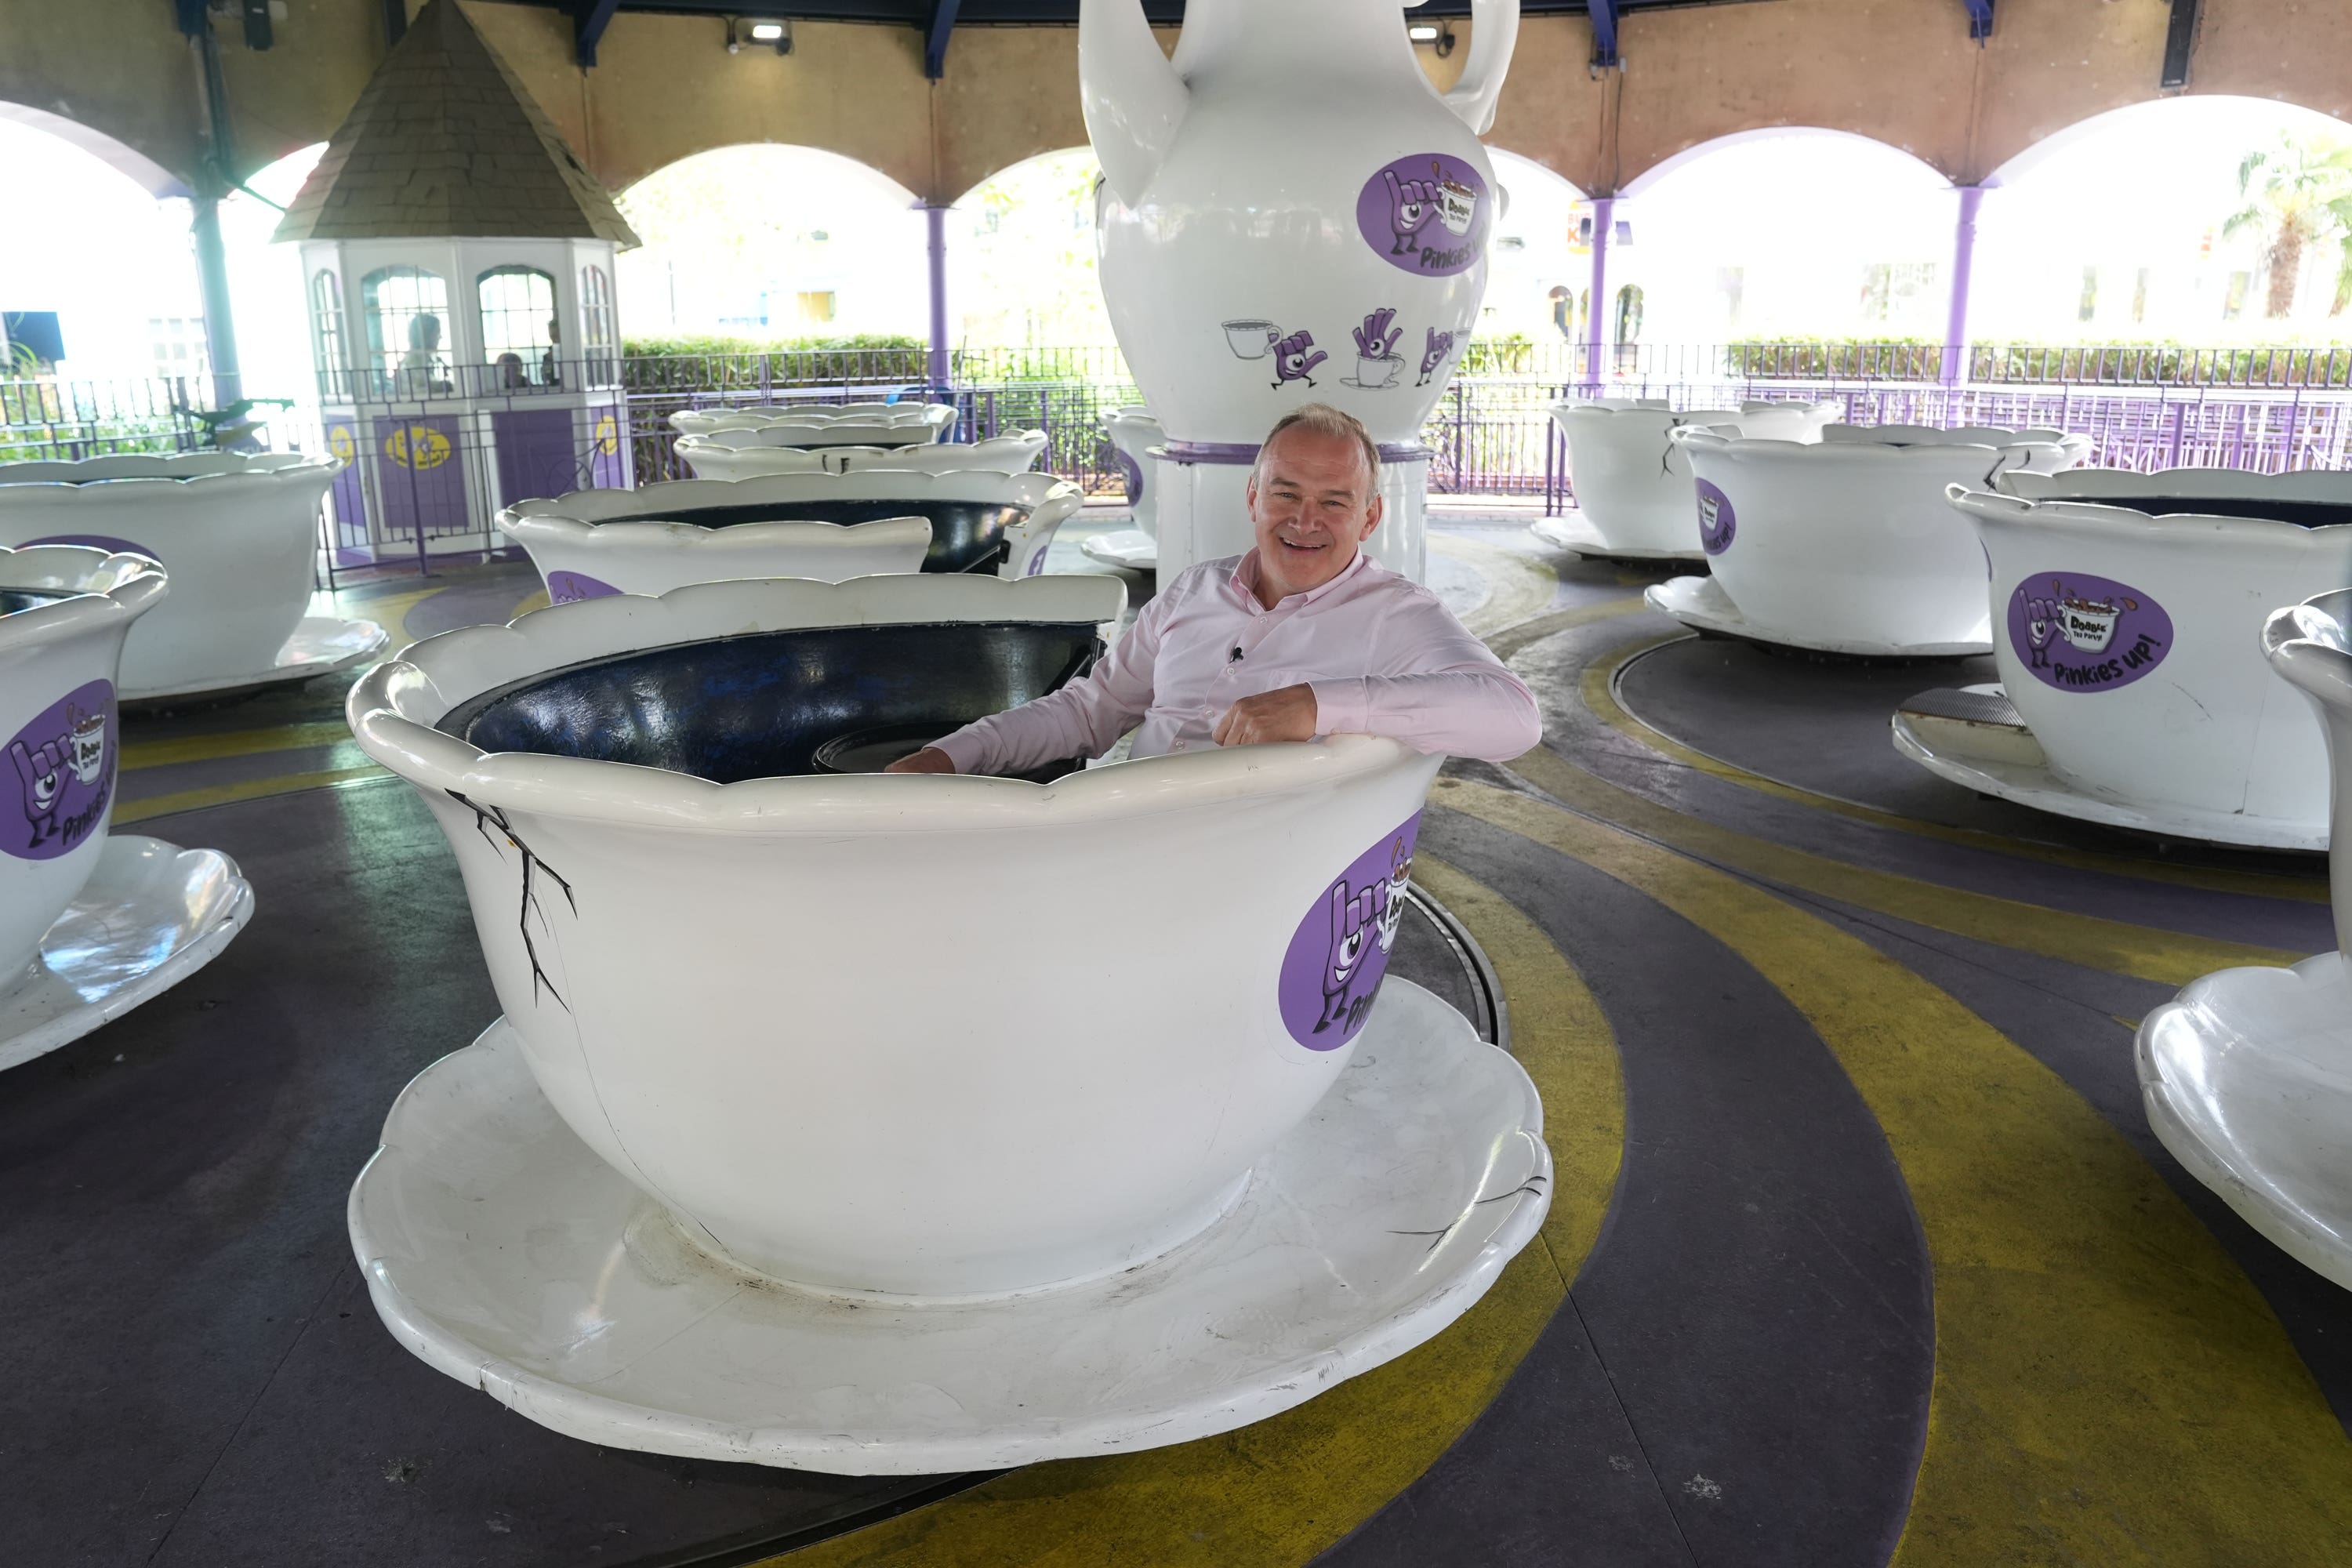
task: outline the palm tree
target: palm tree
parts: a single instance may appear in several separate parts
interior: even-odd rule
[[[2237,181],[2240,196],[2246,204],[2224,221],[2221,231],[2226,238],[2250,233],[2259,237],[2269,277],[2265,315],[2274,319],[2291,315],[2305,252],[2310,246],[2334,241],[2346,251],[2333,309],[2342,310],[2352,278],[2352,148],[2331,141],[2305,141],[2283,132],[2275,148],[2251,152],[2241,161]]]

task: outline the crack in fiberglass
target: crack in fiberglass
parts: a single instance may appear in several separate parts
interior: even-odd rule
[[[562,890],[575,917],[578,911],[575,895],[569,881],[542,859],[515,833],[502,807],[483,807],[457,791],[446,791],[453,799],[475,814],[478,830],[503,860],[503,853],[488,831],[492,826],[522,856],[521,895],[519,914],[519,928],[532,971],[534,1005],[541,984],[569,1013],[572,1009],[543,968],[529,929],[529,918],[536,910],[544,928],[548,922],[534,885],[535,874],[541,873],[553,879]]]

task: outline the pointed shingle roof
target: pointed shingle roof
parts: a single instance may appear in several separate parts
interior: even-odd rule
[[[599,181],[588,171],[454,0],[431,0],[381,64],[274,233],[276,241],[389,237],[602,238],[625,248],[640,243]]]

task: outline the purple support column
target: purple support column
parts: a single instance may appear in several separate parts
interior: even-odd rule
[[[1956,386],[1966,379],[1969,343],[1968,328],[1973,259],[1979,209],[1985,189],[1978,184],[1955,187],[1958,198],[1949,300],[1941,378],[1945,386]]]
[[[1586,386],[1598,389],[1603,379],[1602,350],[1607,340],[1606,323],[1610,317],[1607,290],[1607,257],[1613,224],[1614,196],[1601,196],[1593,198],[1589,309],[1586,334]]]
[[[950,365],[946,274],[947,255],[945,224],[948,206],[926,204],[924,210],[927,226],[929,268],[929,322],[928,376],[932,389],[945,389],[950,385]]]

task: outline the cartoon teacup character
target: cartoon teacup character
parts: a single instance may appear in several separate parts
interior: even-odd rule
[[[1324,1006],[1313,1031],[1319,1034],[1335,1026],[1352,1030],[1361,1020],[1378,986],[1356,995],[1368,959],[1376,949],[1384,966],[1397,939],[1409,883],[1412,857],[1401,837],[1392,847],[1391,866],[1385,879],[1372,882],[1351,895],[1344,878],[1330,893],[1331,942],[1323,978]]]
[[[1381,172],[1388,187],[1391,209],[1391,224],[1395,238],[1391,256],[1409,255],[1416,249],[1416,237],[1438,214],[1443,202],[1439,181],[1399,180],[1392,170],[1385,169]]]
[[[72,747],[70,734],[63,734],[28,749],[22,738],[11,742],[8,749],[21,784],[24,814],[32,832],[26,847],[37,847],[58,832],[58,809],[70,760]]]
[[[1316,384],[1310,372],[1328,358],[1328,353],[1315,349],[1311,331],[1300,331],[1279,341],[1275,346],[1276,370],[1276,379],[1269,384],[1277,389],[1287,382],[1303,380],[1309,388]]]
[[[1370,312],[1352,333],[1359,355],[1356,374],[1349,384],[1366,389],[1386,388],[1396,384],[1403,361],[1391,352],[1403,331],[1391,326],[1396,313],[1394,308],[1384,308]]]
[[[1376,901],[1384,895],[1386,884],[1377,883],[1350,897],[1344,879],[1330,891],[1331,944],[1323,979],[1324,1008],[1314,1027],[1315,1034],[1349,1021],[1351,989],[1378,931]]]
[[[1432,162],[1433,178],[1427,185],[1434,193],[1440,222],[1454,236],[1460,237],[1468,234],[1475,216],[1476,194],[1469,187],[1444,175],[1441,164]]]
[[[1229,320],[1222,323],[1230,349],[1238,359],[1256,360],[1265,358],[1281,336],[1280,329],[1272,321],[1259,319]]]
[[[106,721],[103,712],[86,712],[69,709],[72,770],[80,783],[87,786],[97,784],[105,768],[105,738]]]
[[[1383,902],[1379,918],[1379,946],[1384,954],[1392,952],[1401,923],[1409,888],[1412,858],[1401,837],[1392,846],[1391,868],[1383,890]]]
[[[2127,597],[2091,597],[2081,594],[2068,595],[2053,578],[2053,585],[2059,595],[2057,605],[2060,629],[2071,643],[2081,652],[2095,654],[2105,651],[2111,641],[2117,623],[2123,614],[2139,608],[2137,601]]]
[[[2059,607],[2053,599],[2029,597],[2025,599],[2027,637],[2029,647],[2029,668],[2048,668],[2048,647],[2057,628]]]
[[[1454,331],[1442,331],[1433,328],[1427,330],[1424,353],[1421,363],[1420,377],[1415,385],[1426,384],[1452,353],[1457,335]]]

